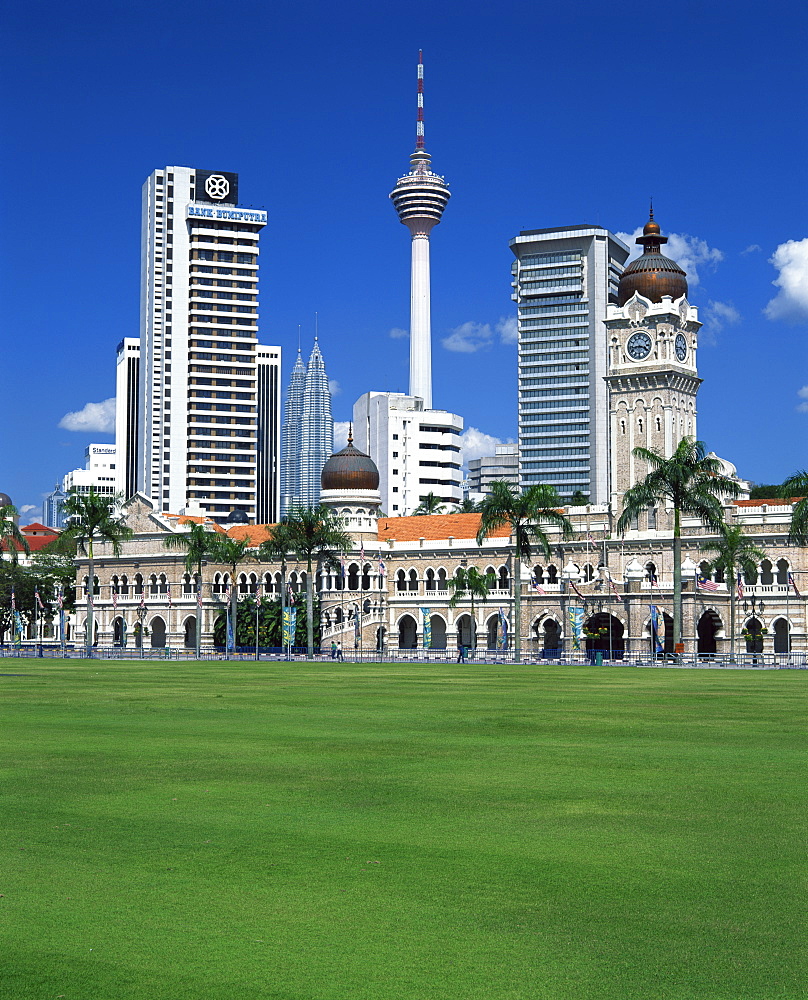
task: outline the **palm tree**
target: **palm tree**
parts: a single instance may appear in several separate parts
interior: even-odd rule
[[[681,642],[682,628],[681,540],[681,514],[699,517],[705,525],[720,533],[724,525],[721,496],[737,497],[741,490],[740,485],[722,474],[723,464],[720,459],[707,457],[705,443],[684,436],[669,459],[653,449],[638,447],[633,450],[633,455],[648,464],[649,471],[643,480],[628,489],[623,496],[623,509],[616,526],[617,533],[624,535],[640,512],[660,502],[669,504],[674,512],[673,553],[674,585],[673,634],[674,647]]]
[[[808,470],[800,470],[786,480],[781,488],[781,495],[789,499],[795,496],[801,497],[793,508],[791,525],[788,539],[795,544],[808,544]]]
[[[723,572],[730,595],[730,622],[731,644],[730,651],[731,661],[735,660],[736,618],[736,597],[737,593],[736,574],[738,570],[748,573],[754,570],[756,566],[765,556],[765,552],[753,544],[745,535],[741,525],[724,525],[721,530],[721,536],[718,540],[702,545],[704,551],[717,553],[716,557],[711,563],[712,568]]]
[[[86,648],[87,656],[91,658],[94,641],[93,595],[94,591],[94,542],[109,543],[115,556],[120,556],[122,542],[132,537],[132,530],[111,514],[111,510],[123,499],[122,495],[104,496],[98,494],[91,488],[87,494],[71,491],[64,503],[63,511],[68,525],[59,540],[62,546],[74,543],[78,550],[87,555],[88,563]]]
[[[307,563],[307,575],[306,584],[307,640],[308,656],[313,655],[314,642],[312,561],[315,554],[318,559],[325,557],[336,558],[337,553],[346,551],[353,546],[353,539],[342,529],[342,522],[327,506],[319,505],[313,507],[295,509],[289,513],[284,523],[290,551],[294,552]]]
[[[254,557],[250,551],[250,542],[248,538],[237,540],[225,534],[216,535],[212,543],[210,552],[212,559],[231,568],[230,605],[230,621],[232,625],[234,647],[238,641],[236,635],[238,594],[236,575],[238,566],[248,558]],[[225,646],[225,653],[229,653],[227,640]]]
[[[457,505],[456,512],[459,513],[478,513],[480,510],[480,504],[469,497],[465,497],[461,503]]]
[[[515,660],[519,661],[521,657],[521,567],[523,560],[530,561],[534,545],[538,545],[546,557],[550,557],[550,544],[546,534],[540,525],[544,523],[558,527],[565,538],[572,534],[571,521],[561,512],[562,502],[554,488],[547,484],[536,484],[521,492],[507,481],[495,481],[481,503],[481,521],[476,540],[478,545],[495,530],[508,525],[513,538],[514,550],[513,580],[514,590],[514,615],[515,619],[514,638]]]
[[[421,498],[421,502],[417,508],[413,511],[413,516],[440,514],[444,513],[445,507],[440,497],[436,496],[431,490],[427,495]]]
[[[281,636],[281,645],[285,647],[283,626],[286,601],[286,580],[287,558],[293,548],[285,521],[271,527],[268,539],[261,544],[257,551],[257,558],[261,561],[273,562],[278,560],[281,565],[280,606]]]
[[[8,549],[10,560],[15,565],[18,561],[18,552],[20,547],[26,554],[30,554],[30,547],[25,537],[20,530],[15,520],[18,516],[18,509],[12,504],[0,505],[0,559],[3,559],[3,550]]]
[[[201,654],[201,632],[202,620],[201,603],[202,575],[202,564],[205,559],[212,554],[214,545],[218,537],[216,533],[208,530],[201,524],[192,522],[188,531],[169,535],[164,541],[164,547],[168,549],[177,549],[185,551],[185,569],[189,572],[195,572],[195,588],[197,596],[195,648],[197,659]]]
[[[472,651],[477,649],[477,631],[474,602],[476,597],[484,602],[487,598],[496,581],[495,575],[491,572],[482,575],[476,567],[465,568],[461,566],[457,570],[453,579],[446,584],[454,593],[449,602],[450,607],[455,608],[461,600],[465,600],[467,595],[471,605],[472,635]]]

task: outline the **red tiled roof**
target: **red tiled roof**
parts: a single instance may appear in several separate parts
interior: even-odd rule
[[[246,539],[251,547],[255,547],[268,540],[271,528],[275,525],[268,524],[266,525],[234,525],[226,530],[226,534],[235,540],[239,540]]]
[[[764,505],[773,506],[794,504],[805,498],[798,497],[786,498],[780,498],[775,497],[771,498],[762,498],[743,500],[734,500],[735,506],[750,507],[759,507]]]
[[[56,538],[60,534],[59,530],[38,522],[34,522],[19,529],[24,533],[33,532],[45,532],[49,533]]]
[[[443,540],[452,537],[458,539],[475,539],[480,526],[481,518],[480,513],[451,513],[447,514],[424,515],[395,518],[380,518],[378,522],[378,536],[380,541],[391,539],[398,541],[416,541],[422,538],[426,540]],[[510,527],[506,525],[491,532],[489,537],[508,538],[510,534]]]

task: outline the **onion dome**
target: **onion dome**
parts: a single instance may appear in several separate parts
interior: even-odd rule
[[[667,237],[662,236],[659,225],[654,219],[651,207],[649,221],[645,225],[642,236],[637,238],[636,243],[643,246],[643,254],[627,266],[623,272],[619,281],[617,298],[618,306],[623,306],[634,294],[638,293],[653,302],[661,302],[663,296],[669,295],[675,300],[688,294],[686,274],[677,263],[661,254],[660,249],[661,245],[667,242]]]
[[[222,523],[234,525],[237,524],[249,524],[249,516],[247,512],[238,508],[231,511],[227,516]]]
[[[352,432],[349,431],[347,447],[334,454],[326,461],[321,474],[321,490],[350,491],[362,490],[377,491],[379,486],[379,471],[371,458],[353,446]]]
[[[9,495],[4,493],[0,492],[0,507],[5,506],[12,506],[12,501]]]

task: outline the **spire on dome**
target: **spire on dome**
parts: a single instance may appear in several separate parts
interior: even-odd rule
[[[353,446],[352,421],[349,425],[349,430],[348,435],[347,442],[349,446]]]

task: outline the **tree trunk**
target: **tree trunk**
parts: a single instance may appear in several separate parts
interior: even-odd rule
[[[307,602],[307,647],[309,656],[313,655],[314,636],[313,617],[313,592],[312,569],[311,558],[309,557],[307,565],[307,582],[306,586]]]
[[[94,609],[93,605],[94,589],[94,558],[92,538],[88,539],[88,578],[87,601],[86,638],[86,649],[87,657],[91,659],[94,642]]]
[[[515,564],[513,568],[514,604],[514,640],[515,662],[520,662],[521,658],[521,553],[517,552],[515,546]]]
[[[736,650],[736,614],[737,570],[733,565],[727,569],[732,571],[727,573],[728,578],[727,582],[730,590],[730,658],[731,662],[735,662]]]
[[[235,653],[237,646],[237,615],[238,597],[236,577],[236,567],[233,567],[232,574],[231,597],[231,618],[233,638],[233,653]],[[227,636],[226,638],[226,646],[227,644]]]
[[[676,653],[677,644],[682,642],[682,591],[681,568],[681,537],[680,514],[679,508],[674,507],[673,557],[674,587],[673,629],[674,653]]]
[[[284,625],[284,614],[286,606],[285,596],[286,584],[286,566],[285,559],[281,559],[281,566],[280,602],[280,646],[286,656],[286,647]]]
[[[197,600],[195,638],[195,650],[197,661],[201,656],[201,642],[202,620],[202,609],[200,597],[202,592],[202,571],[200,562],[198,568],[198,572],[196,580]]]

